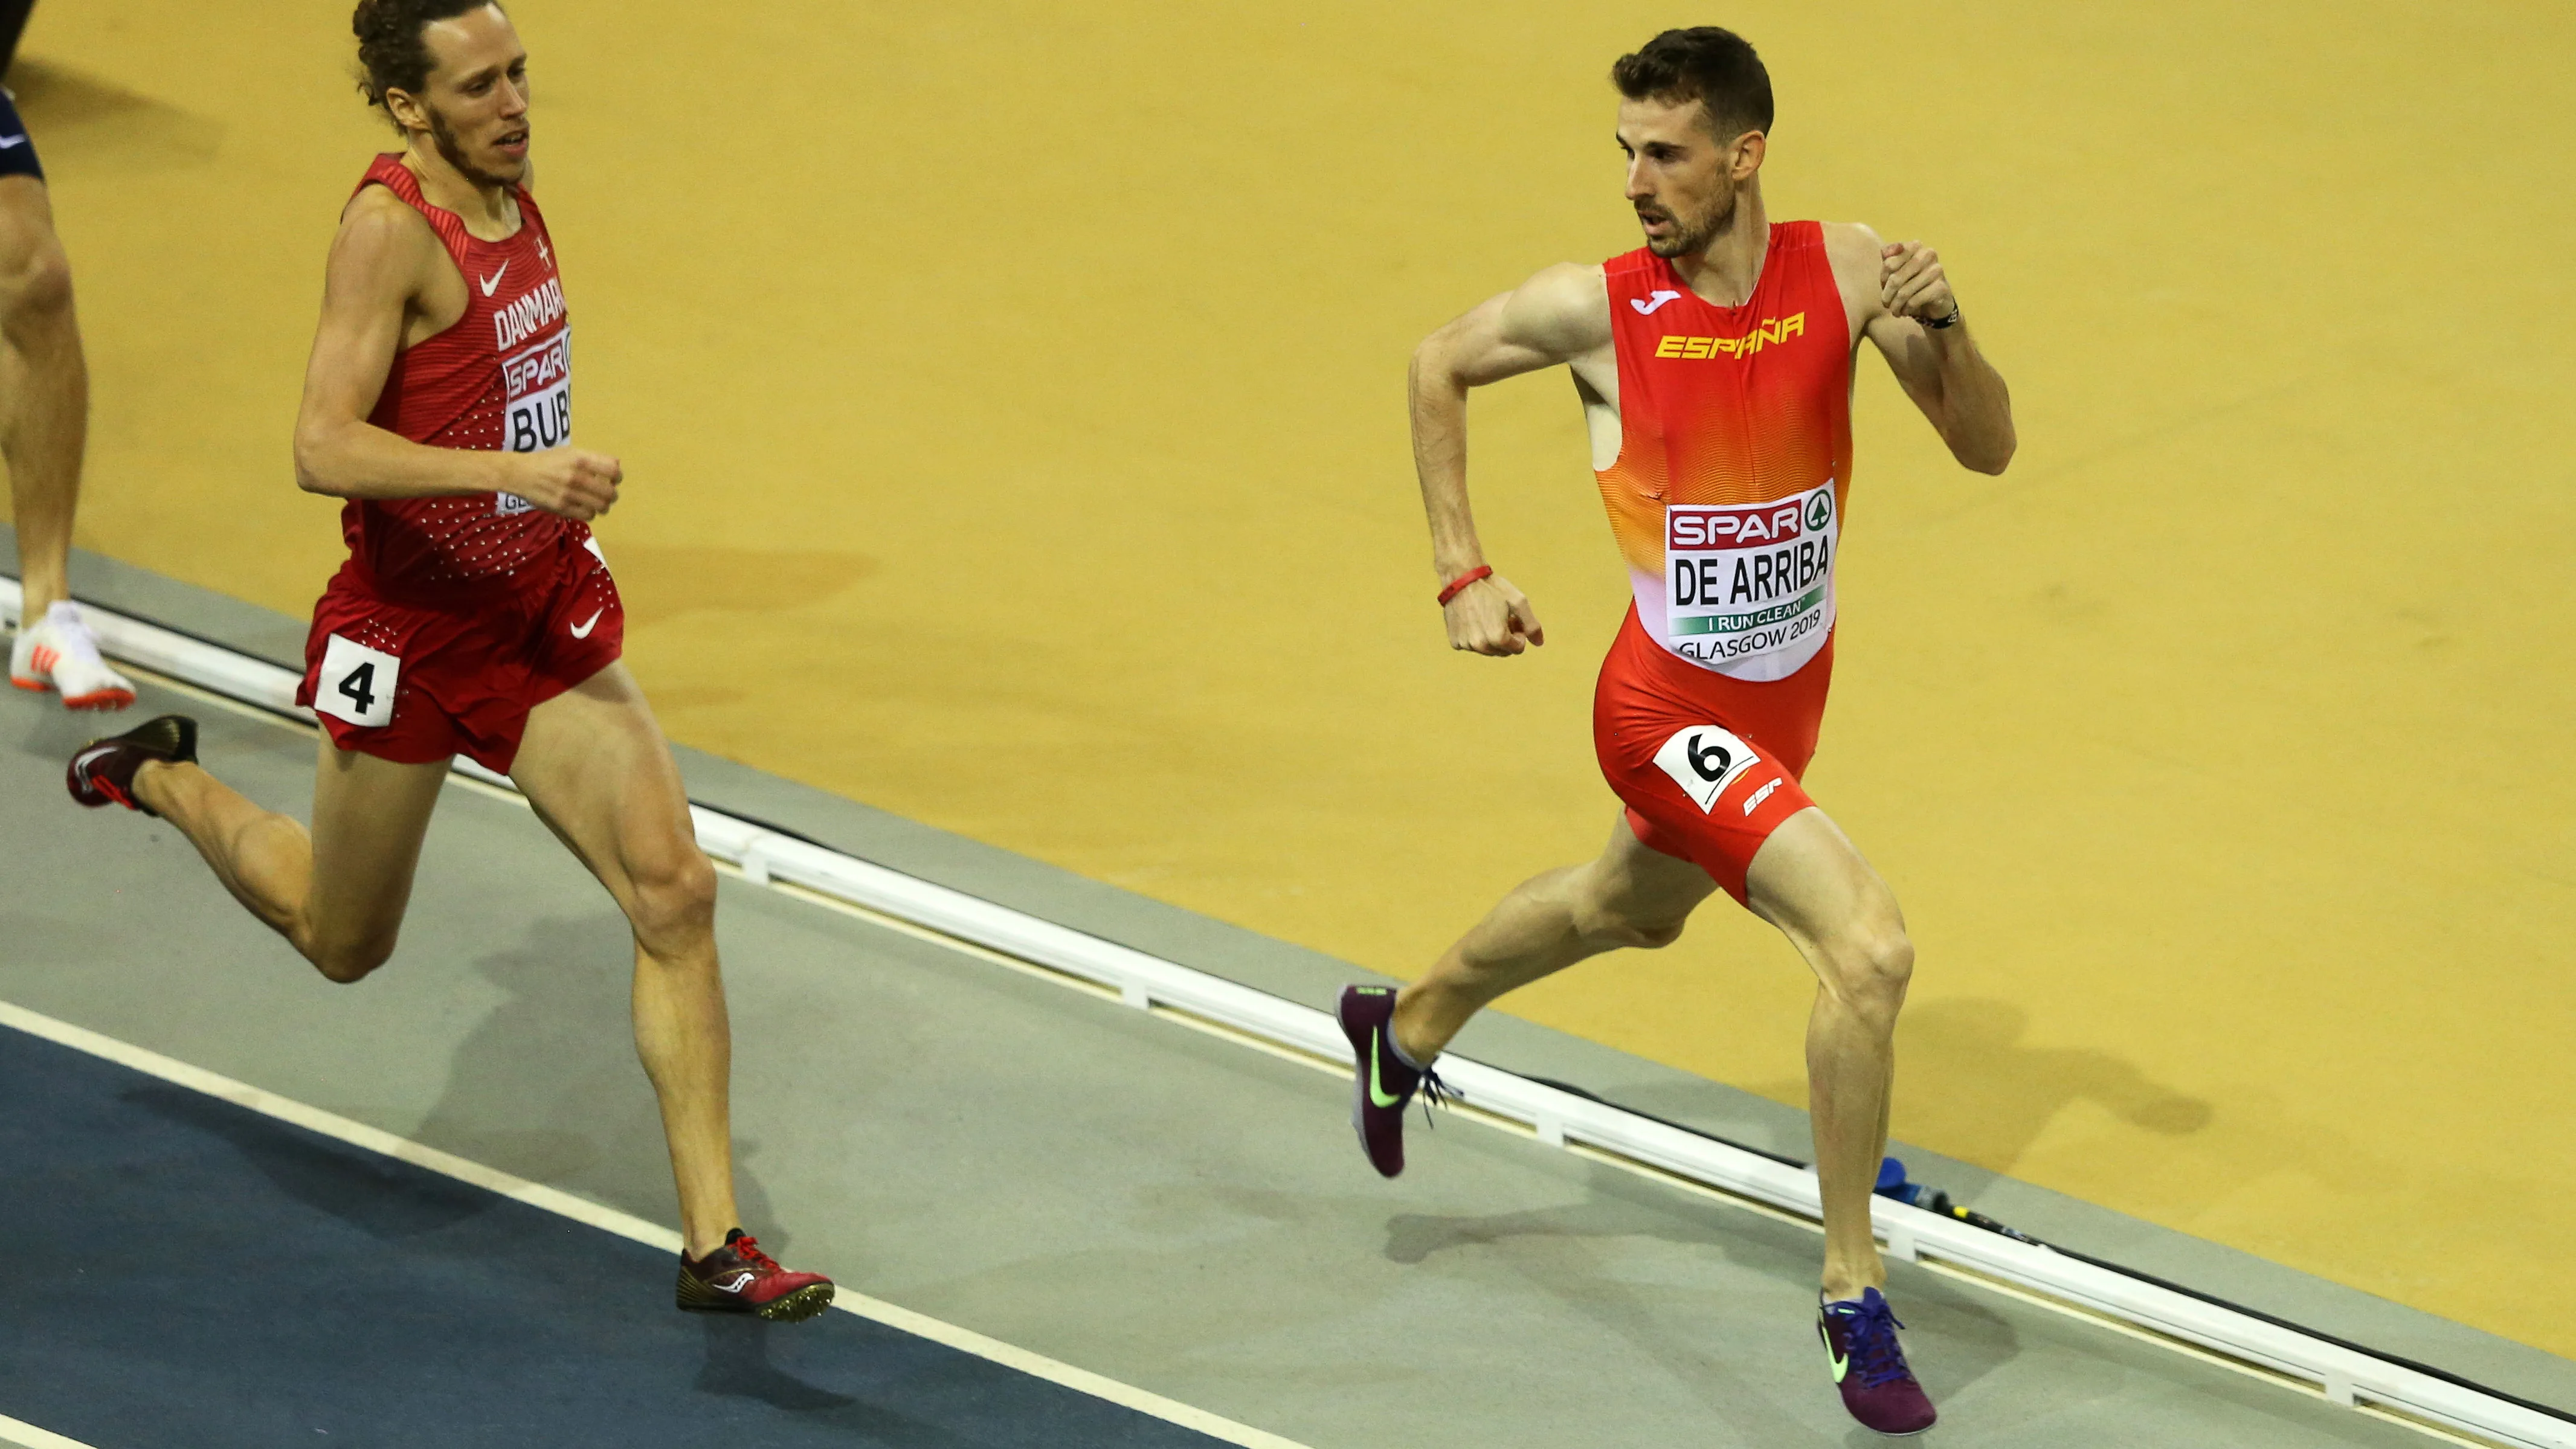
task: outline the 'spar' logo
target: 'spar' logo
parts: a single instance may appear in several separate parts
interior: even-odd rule
[[[1761,350],[1764,346],[1780,343],[1804,333],[1804,312],[1770,320],[1736,338],[1672,334],[1662,337],[1654,355],[1659,358],[1708,359],[1719,357],[1741,357]]]

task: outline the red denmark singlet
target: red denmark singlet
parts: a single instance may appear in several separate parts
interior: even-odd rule
[[[453,326],[396,354],[369,422],[417,443],[440,447],[528,452],[563,446],[569,441],[569,331],[559,274],[541,213],[527,190],[516,191],[522,225],[500,242],[475,239],[457,214],[425,202],[416,176],[394,155],[378,155],[357,189],[381,184],[419,212],[436,232],[466,283],[467,309]],[[588,525],[536,509],[512,493],[347,502],[341,523],[353,566],[372,590],[388,598],[429,605],[469,605],[552,584],[555,575],[543,566],[589,539]]]
[[[1753,296],[1743,306],[1717,307],[1694,294],[1666,261],[1643,248],[1605,263],[1617,366],[1622,445],[1616,462],[1596,474],[1616,538],[1631,571],[1639,623],[1657,646],[1693,665],[1748,682],[1784,680],[1823,652],[1835,622],[1834,569],[1852,462],[1849,329],[1818,221],[1774,224]]]

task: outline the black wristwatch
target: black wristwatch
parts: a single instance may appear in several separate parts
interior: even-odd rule
[[[1952,312],[1946,316],[1937,320],[1925,320],[1920,324],[1928,330],[1945,330],[1958,324],[1962,314],[1958,303],[1954,300]]]

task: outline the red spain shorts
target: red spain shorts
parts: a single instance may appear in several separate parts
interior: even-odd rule
[[[1745,899],[1747,869],[1764,842],[1782,822],[1813,803],[1799,781],[1815,750],[1834,657],[1831,637],[1817,656],[1792,676],[1775,682],[1745,682],[1687,663],[1661,648],[1646,634],[1632,605],[1598,676],[1594,713],[1596,753],[1604,776],[1627,807],[1627,822],[1642,844],[1698,865],[1741,904]]]
[[[385,599],[353,563],[344,565],[318,601],[307,643],[307,668],[296,702],[314,708],[337,747],[403,763],[439,761],[460,753],[497,772],[509,771],[532,709],[617,661],[622,651],[624,614],[614,580],[594,546],[567,543],[552,564],[538,563],[513,593],[462,608],[431,608]]]

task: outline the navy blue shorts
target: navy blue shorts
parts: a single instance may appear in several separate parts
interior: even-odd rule
[[[0,176],[24,175],[43,180],[44,174],[33,143],[15,105],[14,98],[4,89],[0,89]]]

